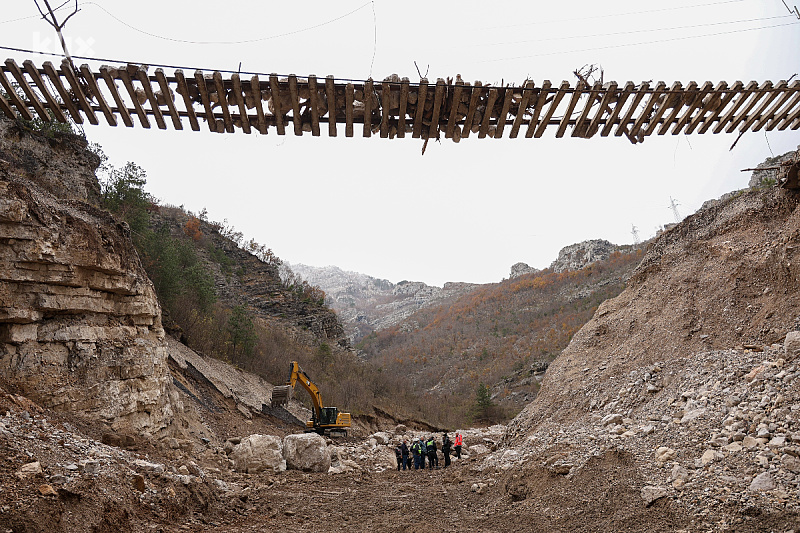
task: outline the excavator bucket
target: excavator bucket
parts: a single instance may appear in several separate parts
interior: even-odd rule
[[[291,395],[292,387],[289,385],[282,386],[275,386],[272,391],[271,406],[274,407],[281,407],[287,405]]]

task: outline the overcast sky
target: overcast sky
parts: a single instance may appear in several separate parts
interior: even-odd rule
[[[739,170],[800,146],[800,131],[749,133],[729,152],[737,134],[649,137],[636,147],[623,137],[555,140],[553,127],[540,139],[470,139],[430,144],[422,157],[420,139],[338,138],[286,135],[226,134],[136,128],[85,126],[88,139],[100,143],[114,165],[133,160],[148,171],[148,190],[163,202],[198,212],[205,207],[211,219],[224,220],[269,247],[283,260],[317,266],[333,265],[393,281],[413,280],[441,286],[445,281],[494,282],[508,276],[511,264],[522,261],[539,268],[547,267],[563,246],[598,237],[620,244],[633,242],[632,224],[643,239],[654,235],[658,227],[674,220],[669,197],[676,199],[681,217],[694,212],[706,200],[746,186],[750,175]],[[431,80],[461,74],[466,81],[521,84],[526,80],[576,83],[572,71],[587,64],[602,65],[605,81],[718,82],[784,80],[800,72],[800,23],[779,0],[553,2],[391,1],[283,2],[113,1],[79,2],[81,11],[66,24],[65,32],[72,55],[195,68],[245,71],[379,80],[393,73],[418,81],[417,67]],[[60,53],[53,29],[39,18],[33,0],[5,1],[0,29],[0,45]],[[61,60],[1,50],[18,61]]]

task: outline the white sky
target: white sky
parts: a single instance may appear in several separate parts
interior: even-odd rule
[[[431,142],[422,157],[420,139],[338,138],[286,135],[211,134],[207,132],[144,130],[137,124],[133,129],[86,126],[87,138],[101,144],[114,165],[135,161],[148,171],[148,190],[165,203],[180,204],[195,212],[207,207],[211,220],[226,220],[288,261],[318,266],[333,265],[397,282],[406,278],[439,286],[446,281],[492,282],[508,276],[511,264],[520,261],[546,268],[564,245],[599,237],[620,244],[632,242],[631,226],[636,224],[643,239],[653,235],[660,225],[673,221],[669,197],[677,199],[683,217],[694,211],[706,200],[746,185],[750,174],[738,171],[800,146],[800,131],[748,133],[729,151],[736,134],[649,137],[636,147],[623,137],[555,140],[553,127],[540,139],[465,139],[460,144]],[[377,1],[297,2],[101,1],[84,3],[65,29],[72,55],[195,68],[237,70],[269,73],[382,79],[393,72],[418,82],[415,61],[430,80],[461,74],[466,81],[522,84],[526,79],[576,82],[572,70],[591,63],[603,66],[606,81],[719,82],[781,80],[800,72],[800,24],[779,0],[574,1],[570,2]],[[5,1],[0,26],[0,45],[60,53],[53,30],[39,16],[32,0]],[[61,60],[16,52],[0,51],[17,60]],[[214,45],[174,41],[217,41]],[[220,41],[255,41],[239,45]]]

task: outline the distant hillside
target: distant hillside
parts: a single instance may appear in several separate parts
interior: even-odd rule
[[[431,397],[430,408],[441,416],[465,416],[475,397],[476,388],[482,383],[490,386],[493,399],[513,411],[519,409],[536,396],[540,374],[560,351],[566,347],[572,337],[590,318],[602,302],[619,294],[624,287],[626,279],[642,257],[641,250],[627,246],[608,253],[606,259],[593,262],[584,268],[557,273],[548,269],[477,287],[467,294],[440,305],[422,308],[395,326],[371,334],[356,346],[364,352],[366,359],[382,367],[385,373],[398,379],[410,379],[414,389]],[[570,257],[576,257],[578,247],[570,247]]]
[[[336,311],[350,341],[355,344],[374,331],[380,330],[396,325],[419,309],[439,304],[470,292],[479,286],[475,284],[450,282],[441,287],[429,286],[421,282],[402,281],[396,284],[384,279],[375,278],[365,274],[345,271],[335,266],[317,267],[300,264],[289,264],[290,268],[303,279],[314,285],[319,286],[326,294],[326,304]]]

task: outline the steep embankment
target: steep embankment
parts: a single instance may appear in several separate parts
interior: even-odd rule
[[[117,225],[111,216],[96,207],[100,189],[93,173],[100,159],[88,150],[85,141],[69,134],[50,139],[30,133],[19,125],[0,118],[0,328],[0,377],[47,407],[78,412],[101,420],[120,432],[165,432],[174,414],[168,394],[170,383],[159,305],[152,286],[129,242],[126,227]]]
[[[656,239],[620,296],[605,302],[548,369],[538,397],[510,423],[501,448],[484,461],[484,468],[506,470],[502,488],[523,513],[547,507],[546,522],[551,529],[574,529],[574,506],[612,530],[675,529],[725,531],[786,531],[797,525],[800,515],[798,492],[800,485],[800,363],[800,286],[800,211],[797,192],[774,188],[744,191],[711,203]],[[613,511],[611,518],[586,503],[596,498],[597,489],[609,496],[607,508]]]
[[[655,240],[620,296],[601,305],[594,317],[577,333],[568,347],[549,368],[538,399],[517,419],[521,429],[530,427],[556,413],[562,419],[581,415],[589,409],[590,399],[580,392],[586,387],[661,361],[686,358],[705,351],[782,342],[787,332],[796,328],[800,307],[800,213],[797,209],[797,194],[780,189],[744,191],[733,198],[713,202]],[[590,369],[593,381],[586,381],[586,368]]]
[[[294,291],[280,279],[280,260],[266,262],[244,249],[226,234],[221,224],[201,220],[181,209],[159,206],[156,213],[151,214],[151,227],[157,229],[166,227],[175,238],[188,242],[195,250],[206,268],[213,276],[217,298],[222,305],[229,308],[242,305],[248,308],[252,315],[290,334],[308,349],[315,349],[322,342],[327,342],[345,349],[349,347],[342,325],[335,313],[323,303],[314,301]]]

